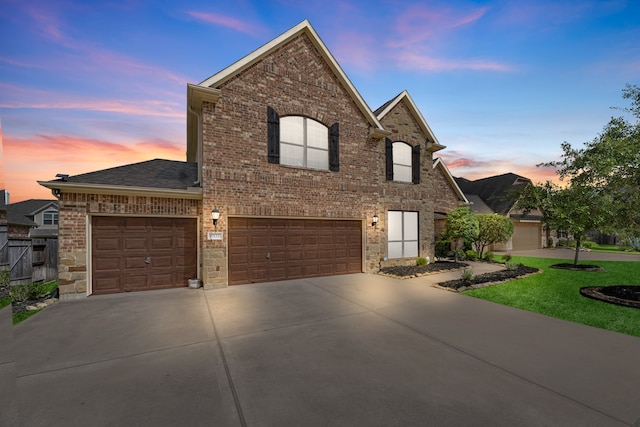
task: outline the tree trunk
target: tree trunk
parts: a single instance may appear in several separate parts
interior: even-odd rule
[[[576,244],[574,262],[574,267],[577,266],[578,262],[580,247],[581,241],[581,237],[579,236],[577,237],[576,238]]]

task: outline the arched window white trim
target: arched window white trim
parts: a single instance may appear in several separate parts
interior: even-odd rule
[[[412,147],[408,144],[402,141],[393,142],[393,180],[401,182],[412,182]]]
[[[280,118],[280,164],[294,166],[305,167],[315,169],[329,170],[328,128],[321,123],[303,116],[286,116]]]

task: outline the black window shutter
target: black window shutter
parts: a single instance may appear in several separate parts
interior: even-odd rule
[[[421,170],[420,163],[420,156],[421,146],[418,144],[412,148],[412,181],[415,185],[420,183],[420,175]]]
[[[270,163],[279,164],[279,144],[280,140],[279,117],[278,113],[271,107],[267,107],[268,131],[268,162]]]
[[[393,180],[393,143],[389,138],[385,138],[385,143],[386,165],[386,180]]]
[[[337,122],[329,127],[329,170],[337,172],[339,171],[339,123]]]

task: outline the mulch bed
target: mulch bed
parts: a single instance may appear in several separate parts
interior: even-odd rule
[[[418,266],[419,265],[396,266],[384,267],[379,270],[379,274],[380,274],[403,279],[410,278],[419,277],[424,275],[446,271],[461,269],[468,266],[468,264],[464,263],[444,261],[437,261],[429,264]]]
[[[569,270],[576,271],[604,271],[600,266],[595,265],[583,264],[579,264],[575,265],[572,263],[559,263],[561,264],[556,264],[549,266],[552,268]]]
[[[586,297],[618,305],[636,308],[640,308],[640,286],[635,285],[616,285],[612,286],[584,287],[580,289],[580,294]]]
[[[504,282],[518,278],[524,277],[541,272],[538,268],[524,266],[523,264],[514,269],[508,270],[507,269],[475,276],[471,280],[458,279],[439,283],[434,286],[459,292],[465,290],[478,288]]]

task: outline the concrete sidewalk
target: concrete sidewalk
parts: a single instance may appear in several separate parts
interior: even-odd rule
[[[14,328],[19,406],[26,426],[184,426],[327,426],[425,425],[444,426],[640,426],[640,339],[538,315],[430,287],[430,282],[445,280],[445,274],[402,280],[375,275],[359,274],[232,287],[213,291],[183,289],[98,297],[56,304]]]

